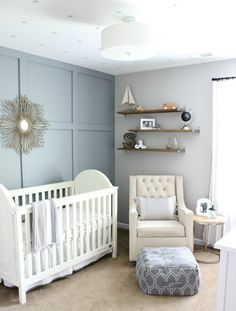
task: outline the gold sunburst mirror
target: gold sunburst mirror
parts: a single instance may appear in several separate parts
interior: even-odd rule
[[[0,128],[3,140],[4,147],[14,149],[18,152],[22,152],[26,154],[30,153],[33,148],[39,148],[44,146],[44,135],[48,127],[48,123],[45,119],[43,115],[44,115],[43,106],[39,104],[33,103],[30,100],[27,96],[20,96],[13,100],[6,101],[1,105],[1,109],[2,115],[0,118]]]

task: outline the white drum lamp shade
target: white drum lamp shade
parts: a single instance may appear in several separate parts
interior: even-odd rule
[[[102,55],[106,58],[115,60],[126,61],[131,61],[145,59],[150,58],[156,55],[156,50],[154,46],[153,46],[151,34],[148,25],[137,23],[123,23],[106,27],[102,32]]]

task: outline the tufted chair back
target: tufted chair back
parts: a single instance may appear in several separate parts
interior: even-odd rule
[[[176,176],[164,175],[156,175],[152,176],[142,175],[138,175],[136,176],[130,176],[130,206],[132,206],[134,201],[135,201],[136,197],[140,197],[159,198],[175,196],[177,197],[176,186]]]

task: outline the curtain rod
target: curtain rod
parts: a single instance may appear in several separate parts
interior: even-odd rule
[[[235,76],[233,77],[228,77],[216,78],[212,78],[212,81],[219,81],[224,80],[235,79],[236,77]]]

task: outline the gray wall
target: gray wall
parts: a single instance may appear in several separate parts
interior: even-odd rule
[[[4,48],[0,48],[0,101],[15,98],[18,94],[27,95],[31,100],[44,106],[45,117],[49,122],[50,126],[45,138],[45,147],[33,150],[29,155],[23,155],[22,159],[15,151],[0,147],[0,181],[10,189],[25,186],[37,185],[65,180],[72,180],[81,170],[92,168],[98,169],[105,173],[114,182],[114,77],[109,75],[51,60]]]
[[[173,68],[118,76],[115,83],[115,99],[116,111],[121,110],[121,102],[126,85],[130,85],[137,103],[141,105],[145,108],[154,108],[161,107],[164,102],[172,102],[176,103],[181,107],[185,106],[193,111],[194,117],[190,127],[195,127],[200,126],[201,132],[199,135],[195,134],[182,133],[176,135],[182,145],[186,147],[186,154],[165,153],[151,152],[143,153],[123,151],[116,151],[115,156],[115,177],[116,185],[119,186],[119,222],[128,224],[128,208],[129,176],[139,174],[163,174],[184,175],[185,200],[187,205],[190,209],[195,210],[197,198],[208,197],[211,159],[211,141],[212,119],[212,83],[211,79],[214,77],[236,76],[236,60],[230,60],[204,64],[187,66]],[[127,116],[115,115],[115,146],[122,146],[122,135],[130,128],[138,127],[141,116]],[[162,114],[143,115],[146,117],[156,118],[162,127],[181,127],[180,114]],[[149,146],[165,146],[170,135],[166,133],[140,133],[139,136]]]

